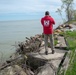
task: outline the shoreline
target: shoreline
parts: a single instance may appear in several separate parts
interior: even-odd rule
[[[58,26],[54,30],[57,34],[58,32],[62,32],[60,30],[57,30],[59,28],[59,29],[65,26],[62,26],[63,24],[60,25]],[[15,44],[15,42],[13,44],[10,45],[9,43],[7,46],[9,46],[9,48],[12,48],[12,46],[10,46]],[[22,42],[22,41],[19,41],[20,40],[16,41],[16,45],[18,42]],[[6,57],[9,58],[9,56],[5,55],[4,57]],[[24,42],[26,39],[23,40]],[[7,49],[9,51],[10,49]],[[31,37],[31,35],[29,37]],[[16,51],[13,49],[13,50]],[[12,52],[10,51],[12,53],[13,51]],[[10,54],[8,53],[8,54]],[[56,31],[55,30],[56,30]],[[34,35],[33,35],[34,36]],[[27,36],[26,36],[27,37]],[[6,45],[6,44],[5,44]],[[3,45],[2,45],[3,46]]]
[[[22,42],[17,45],[21,48],[15,51],[15,53],[19,53],[19,54],[26,54],[26,52],[31,52],[27,50],[30,50],[33,51],[34,50],[36,51],[37,48],[39,47],[39,45],[41,44],[41,41],[42,40],[41,37],[43,36],[41,34],[37,34],[37,35],[30,37],[30,38],[26,37],[27,40],[26,40],[26,43],[25,42]],[[64,25],[64,24],[57,27],[55,30],[54,35],[59,35],[59,34],[62,31],[62,33],[64,28],[68,28],[68,29],[71,29],[72,27],[71,25]],[[10,56],[13,59],[13,58],[16,58],[17,54],[16,54],[13,56],[13,55]],[[35,41],[39,42],[36,45],[33,43]],[[32,49],[32,45],[34,49]],[[23,50],[25,48],[26,51]],[[27,55],[25,59],[27,58]],[[9,61],[8,59],[7,61]],[[32,43],[32,44],[31,43]],[[31,45],[30,45],[31,44]]]
[[[2,42],[2,44],[0,44],[0,51],[2,51],[3,53],[7,53],[7,54],[4,54],[4,57],[10,57],[8,56],[9,52],[13,53],[10,51],[10,48],[12,48],[11,45],[14,45],[16,41],[18,43],[19,42],[25,41],[25,37],[31,37],[31,36],[35,36],[36,34],[42,34],[42,26],[40,24],[38,19],[38,23],[37,22],[35,22],[34,21],[32,22],[32,20],[31,20],[31,23],[26,22],[26,20],[23,21],[22,19],[21,24],[16,23],[16,24],[14,23],[14,25],[12,24],[12,21],[11,21],[11,24],[5,23],[1,25],[0,23],[0,26],[2,26],[0,27],[1,29],[0,29],[0,34],[1,34],[1,42]],[[26,26],[29,27],[31,24],[35,24],[35,25],[33,25],[34,27],[31,26],[31,28],[36,30],[31,30],[31,29],[26,28]],[[31,32],[34,32],[34,33],[31,33]],[[28,19],[27,21],[29,21]],[[18,24],[17,26],[16,24]],[[8,53],[6,51],[8,51]],[[15,21],[15,22],[17,22]],[[37,25],[37,24],[39,24]],[[11,27],[11,26],[13,26]],[[18,27],[18,26],[20,26]],[[12,29],[12,28],[14,28]],[[22,28],[20,29],[20,28]],[[25,35],[27,35],[25,36]],[[5,37],[5,36],[7,36]],[[6,46],[8,46],[6,47]],[[9,22],[9,21],[8,21]],[[24,23],[23,23],[24,22]],[[35,26],[36,25],[36,26]],[[56,25],[55,25],[56,26]],[[1,27],[2,27],[2,28]],[[5,27],[5,28],[4,28]],[[9,34],[8,33],[9,33]]]

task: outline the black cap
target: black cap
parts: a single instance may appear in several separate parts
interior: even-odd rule
[[[46,10],[45,15],[49,15],[49,11],[47,11]]]

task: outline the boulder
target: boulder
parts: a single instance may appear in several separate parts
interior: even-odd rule
[[[40,71],[35,75],[55,75],[55,73],[53,69],[51,68],[50,64],[46,64],[45,66],[41,67]]]

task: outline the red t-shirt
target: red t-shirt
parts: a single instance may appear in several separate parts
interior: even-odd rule
[[[55,24],[55,23],[54,19],[50,16],[46,16],[41,19],[41,23],[43,26],[43,33],[46,34],[52,34],[53,32],[53,24]]]

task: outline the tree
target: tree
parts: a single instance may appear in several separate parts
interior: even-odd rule
[[[64,7],[66,14],[66,16],[68,21],[72,20],[73,13],[72,15],[73,11],[73,0],[60,0],[62,1],[62,5],[61,8],[63,9]]]
[[[75,21],[76,19],[76,10],[74,10],[74,15],[73,16]]]
[[[64,23],[65,21],[65,20],[62,15],[62,10],[58,8],[56,12],[60,14],[58,15],[60,15],[62,20],[63,20]]]
[[[62,21],[63,19],[62,15],[61,11],[62,13],[61,9],[58,8],[56,12],[59,13],[60,17],[61,15]]]

